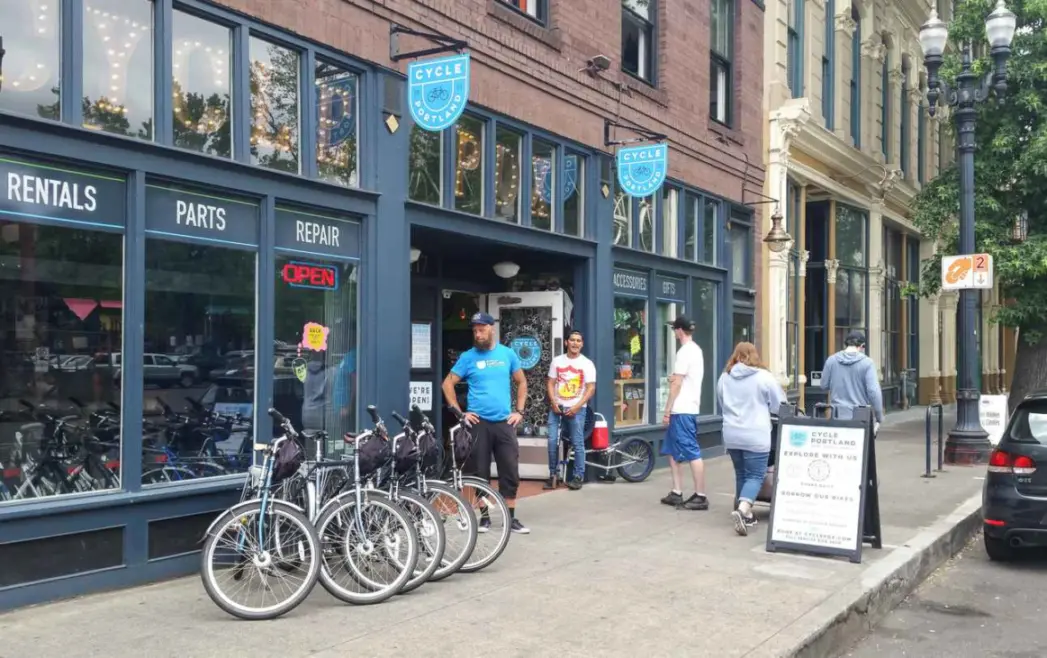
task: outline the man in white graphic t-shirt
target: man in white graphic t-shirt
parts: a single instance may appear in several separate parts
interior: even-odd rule
[[[704,373],[704,357],[701,349],[692,338],[694,324],[686,317],[678,316],[672,325],[675,336],[680,343],[670,380],[670,391],[662,422],[669,426],[660,453],[669,456],[672,481],[672,488],[669,494],[661,499],[661,503],[682,509],[695,510],[708,510],[709,504],[704,492],[705,485],[704,466],[697,437],[702,382]],[[683,464],[689,464],[695,488],[693,495],[684,501],[682,496]]]
[[[585,470],[585,453],[584,434],[587,406],[595,391],[596,372],[594,364],[581,353],[584,342],[580,331],[573,330],[568,333],[566,341],[567,352],[552,359],[548,373],[547,392],[550,408],[548,423],[548,446],[550,477],[545,486],[546,490],[554,488],[558,461],[558,443],[562,422],[569,433],[575,454],[573,474],[567,485],[572,490],[579,490],[584,482]]]

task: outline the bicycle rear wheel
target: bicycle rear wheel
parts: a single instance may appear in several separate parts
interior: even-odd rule
[[[645,481],[653,470],[655,461],[653,448],[649,442],[639,438],[631,438],[613,453],[621,461],[623,457],[630,460],[628,464],[621,466],[617,469],[618,474],[626,481],[635,483]]]
[[[248,620],[272,619],[285,614],[300,604],[315,586],[319,573],[319,543],[315,529],[304,515],[289,506],[273,501],[264,509],[260,500],[234,506],[222,514],[205,539],[201,560],[201,577],[205,590],[214,603],[231,615]],[[293,554],[294,559],[289,568],[282,555]],[[288,542],[285,547],[275,546],[276,541]]]
[[[439,581],[459,571],[470,557],[476,545],[478,534],[478,523],[470,505],[463,496],[451,486],[441,482],[426,482],[427,497],[442,519],[446,537],[446,544],[443,559],[439,567],[430,578],[430,582]]]
[[[512,521],[509,509],[503,497],[484,479],[472,477],[463,477],[461,493],[470,504],[478,524],[478,537],[474,549],[466,563],[460,568],[461,572],[470,573],[479,571],[493,564],[503,553],[509,541]]]
[[[403,594],[413,590],[427,582],[441,564],[445,552],[446,542],[446,535],[441,517],[430,502],[416,492],[400,491],[396,502],[410,517],[419,540],[420,552],[413,574],[399,593]],[[389,557],[394,560],[399,556],[392,552]]]
[[[355,489],[341,495],[329,504],[316,521],[322,556],[319,580],[326,590],[340,600],[354,604],[372,604],[386,600],[401,590],[413,574],[419,560],[419,542],[411,520],[405,512],[386,497],[371,492],[361,492],[359,504]]]

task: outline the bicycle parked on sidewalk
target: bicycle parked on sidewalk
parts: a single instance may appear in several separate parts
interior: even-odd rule
[[[583,459],[586,466],[601,470],[604,476],[610,476],[613,470],[625,480],[634,483],[642,482],[648,478],[653,471],[655,460],[654,452],[650,443],[638,437],[630,438],[612,443],[608,442],[606,421],[603,415],[593,411],[591,407],[587,407],[584,433],[586,450]],[[576,458],[567,423],[561,423],[558,441],[558,454],[557,471],[552,485],[546,485],[555,487],[557,483],[567,481],[570,466]]]

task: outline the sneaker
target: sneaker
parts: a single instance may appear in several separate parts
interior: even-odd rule
[[[681,494],[671,491],[669,494],[662,498],[660,502],[663,504],[671,506],[677,506],[683,504],[683,499]]]
[[[617,478],[615,475],[606,475],[602,474],[597,476],[598,481],[610,484],[615,482]]]
[[[525,526],[517,519],[513,518],[511,526],[511,532],[518,534],[530,534],[530,529]]]
[[[700,496],[696,493],[676,507],[680,509],[702,511],[710,509],[708,499],[704,496]]]
[[[555,477],[550,477],[545,481],[543,486],[543,490],[552,490],[556,488]]]
[[[571,490],[580,490],[583,486],[584,480],[580,477],[574,477],[568,484],[568,488]]]
[[[747,536],[749,529],[757,525],[757,520],[754,515],[751,514],[747,517],[742,514],[739,510],[734,510],[731,514],[735,529],[738,534],[742,536]]]
[[[490,531],[491,524],[491,520],[489,515],[485,513],[481,515],[481,516],[477,531],[479,533],[486,533]]]

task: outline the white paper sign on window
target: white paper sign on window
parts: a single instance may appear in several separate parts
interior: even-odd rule
[[[410,405],[412,406],[417,404],[422,411],[428,411],[432,410],[433,400],[433,387],[432,382],[424,382],[412,381],[410,384]]]

